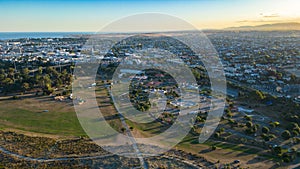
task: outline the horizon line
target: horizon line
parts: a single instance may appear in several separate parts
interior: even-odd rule
[[[0,33],[91,33],[95,34],[100,33],[142,33],[167,32],[173,32],[194,31],[198,31],[217,30],[229,30],[242,28],[240,29],[247,27],[251,28],[249,29],[250,31],[252,26],[254,28],[256,27],[269,25],[284,24],[300,24],[300,22],[275,22],[277,23],[262,24],[258,25],[254,25],[236,26],[231,26],[223,28],[210,28],[200,29],[182,30],[165,30],[159,31],[161,30],[145,31],[136,31],[114,32],[116,31],[109,32],[91,31],[69,31],[0,31]],[[283,29],[285,30],[289,30],[289,29]],[[273,30],[277,30],[279,29],[275,29]],[[290,30],[294,30],[295,29],[291,29]],[[272,29],[269,30],[272,31]]]

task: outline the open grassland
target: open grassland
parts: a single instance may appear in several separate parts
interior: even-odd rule
[[[14,100],[9,98],[7,99],[2,99],[0,102],[0,128],[5,129],[14,129],[33,132],[66,136],[81,136],[85,135],[78,121],[71,101],[66,101],[62,102],[56,101],[52,97],[48,96],[31,96],[33,97],[22,98]]]
[[[233,144],[226,142],[215,141],[211,139],[207,140],[205,143],[201,144],[198,143],[198,136],[194,136],[190,133],[181,143],[176,146],[176,149],[178,149],[195,154],[199,154],[200,155],[209,161],[213,162],[216,164],[220,163],[223,164],[230,164],[234,166],[239,166],[243,168],[249,167],[252,168],[271,168],[276,166],[276,161],[274,161],[274,157],[270,157],[268,153],[263,149],[252,146],[240,144]],[[232,163],[235,160],[240,160],[240,163],[237,165]],[[217,147],[216,150],[211,150],[213,145]]]
[[[0,97],[0,129],[5,130],[22,131],[56,135],[63,136],[86,136],[78,120],[71,100],[57,101],[51,96],[44,96],[26,95],[26,97],[21,96],[17,99],[13,99],[12,97]],[[122,127],[118,114],[115,110],[113,105],[110,100],[107,90],[103,88],[97,88],[96,93],[97,97],[97,101],[100,109],[107,122],[116,130],[120,132]]]
[[[119,132],[121,132],[121,128],[123,127],[121,121],[119,117],[119,113],[116,111],[114,106],[112,102],[108,92],[104,87],[105,86],[97,86],[96,90],[95,91],[96,95],[96,99],[100,110],[107,123],[114,129]]]

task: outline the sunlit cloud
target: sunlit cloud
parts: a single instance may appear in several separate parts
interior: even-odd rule
[[[281,16],[277,13],[269,14],[265,14],[261,13],[262,17],[267,18],[276,18]]]
[[[275,23],[280,22],[284,22],[287,20],[239,20],[241,21],[236,21],[236,23],[271,23],[269,22]]]

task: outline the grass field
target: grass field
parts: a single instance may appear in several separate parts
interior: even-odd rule
[[[181,143],[177,145],[177,149],[179,149],[196,154],[198,154],[202,156],[208,160],[215,163],[220,162],[224,164],[228,164],[233,162],[235,160],[240,160],[240,167],[261,168],[270,168],[274,166],[276,162],[272,161],[273,159],[270,158],[264,150],[254,147],[244,145],[240,145],[222,142],[217,142],[209,140],[202,144],[198,144],[197,140],[199,136],[192,136],[190,133]],[[217,149],[213,151],[211,149],[212,144],[213,145],[217,146]]]
[[[95,91],[96,95],[96,99],[98,103],[99,108],[103,116],[108,124],[114,129],[119,132],[121,132],[121,128],[123,127],[120,119],[118,115],[120,114],[115,110],[114,106],[111,101],[110,97],[107,90],[102,86],[98,87],[97,87]]]
[[[80,125],[77,119],[76,114],[70,102],[63,102],[55,101],[52,97],[46,96],[32,96],[34,97],[20,99],[16,100],[9,99],[5,99],[0,101],[0,128],[5,129],[15,129],[34,132],[40,133],[51,134],[66,136],[84,136],[85,134]]]
[[[136,137],[151,137],[159,134],[166,130],[168,127],[163,125],[159,122],[158,121],[154,121],[150,123],[139,123],[133,122],[129,120],[126,120],[126,123],[136,131],[138,132],[134,132],[133,135]]]
[[[38,96],[32,95],[24,97],[20,96],[20,99],[12,99],[12,97],[0,97],[0,129],[5,130],[17,130],[33,132],[46,134],[50,134],[62,136],[86,136],[78,120],[71,100],[63,101],[55,101],[53,97],[47,96]],[[98,104],[101,111],[109,124],[116,130],[120,132],[122,127],[120,119],[116,115],[118,114],[111,103],[107,90],[102,88],[96,90]]]

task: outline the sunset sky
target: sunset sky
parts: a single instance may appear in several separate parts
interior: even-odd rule
[[[283,22],[300,22],[300,0],[154,0],[150,1],[146,0],[114,0],[110,1],[106,0],[102,1],[90,0],[81,1],[77,0],[57,1],[59,0],[37,0],[25,1],[21,0],[17,1],[13,0],[7,1],[0,0],[0,32],[32,32],[36,31],[41,32],[93,32],[97,31],[109,23],[120,18],[134,14],[149,12],[163,13],[182,18],[200,29],[218,29],[235,26],[256,25]]]

